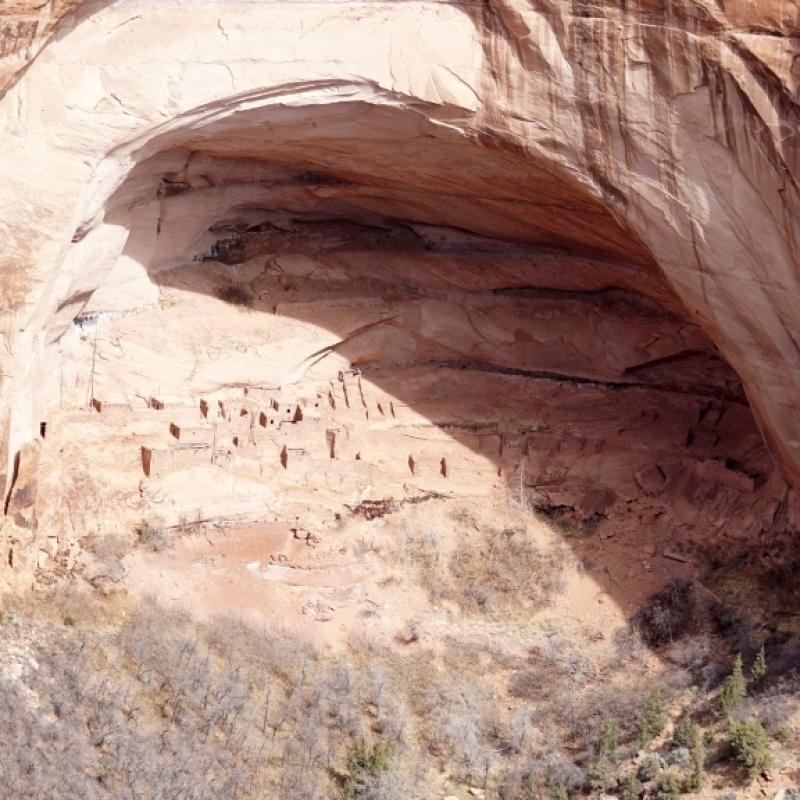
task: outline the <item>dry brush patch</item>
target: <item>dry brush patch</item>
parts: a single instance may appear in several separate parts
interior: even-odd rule
[[[20,623],[0,625],[4,648],[14,639],[30,661],[19,682],[3,677],[5,714],[0,726],[14,731],[2,741],[2,770],[16,797],[157,798],[241,798],[277,796],[298,800],[338,797],[386,800],[416,797],[443,768],[456,780],[485,787],[491,795],[523,774],[532,781],[532,764],[546,761],[559,775],[581,775],[566,755],[560,734],[541,711],[542,699],[505,703],[505,688],[487,675],[459,637],[444,642],[444,656],[416,645],[402,656],[382,642],[353,641],[348,652],[325,655],[289,631],[255,626],[231,617],[200,625],[180,611],[165,609],[151,600],[123,608],[89,595],[70,597],[55,593],[37,603],[19,604],[13,615]],[[497,670],[509,670],[516,662],[501,648],[491,656]],[[64,612],[75,610],[79,599],[84,607],[72,625],[63,623]],[[536,772],[537,780],[549,780],[548,774]]]
[[[388,543],[380,547],[372,540],[371,549],[388,563],[413,569],[419,582],[434,602],[449,601],[467,614],[483,612],[529,612],[546,606],[563,587],[565,566],[571,558],[568,549],[553,536],[548,541],[533,532],[522,515],[514,515],[510,521],[518,524],[503,525],[500,519],[477,520],[462,508],[456,507],[446,514],[438,508],[406,515],[394,525]]]
[[[797,740],[796,677],[775,668],[779,654],[772,646],[744,658],[747,692],[730,722],[719,713],[718,685],[707,677],[726,640],[714,627],[714,614],[686,617],[692,604],[685,587],[674,585],[652,597],[631,624],[598,646],[583,623],[560,616],[559,593],[564,581],[581,577],[556,538],[528,529],[517,514],[484,518],[460,508],[448,514],[436,501],[375,522],[359,520],[350,550],[394,570],[405,591],[414,586],[435,600],[428,616],[393,637],[353,632],[344,651],[323,652],[291,630],[225,617],[206,624],[149,600],[136,603],[122,596],[100,597],[71,586],[3,598],[0,641],[0,771],[14,798],[184,798],[188,799],[281,797],[290,800],[414,800],[442,790],[442,773],[457,787],[480,786],[488,800],[558,800],[600,791],[635,800],[643,793],[669,800],[678,792],[692,792],[711,776],[718,784],[740,782]],[[112,543],[96,555],[118,561],[124,549]]]
[[[401,659],[387,647],[353,648],[347,655],[324,655],[288,631],[257,628],[231,618],[200,626],[184,614],[148,601],[113,614],[103,611],[109,603],[85,594],[80,618],[67,626],[62,618],[75,604],[54,593],[43,604],[20,604],[13,614],[20,624],[0,627],[5,645],[18,638],[31,663],[16,684],[4,676],[4,730],[14,730],[2,743],[2,770],[16,797],[246,798],[270,795],[299,800],[339,796],[390,800],[411,797],[443,766],[463,780],[488,784],[499,780],[521,757],[532,757],[532,749],[499,744],[517,741],[520,718],[499,713],[495,688],[474,672],[454,681],[451,671],[430,669],[435,656],[423,649]]]

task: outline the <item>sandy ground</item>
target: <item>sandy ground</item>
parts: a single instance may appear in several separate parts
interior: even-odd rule
[[[623,579],[632,608],[679,570],[661,555],[650,559],[650,569],[644,570],[640,550],[630,543],[595,540],[590,568],[563,543],[564,534],[547,522],[497,501],[489,503],[460,500],[441,500],[400,511],[377,520],[353,520],[340,529],[326,532],[318,544],[297,538],[289,525],[273,523],[242,524],[185,535],[171,548],[155,552],[140,548],[124,558],[124,587],[134,596],[153,595],[166,604],[181,606],[202,620],[231,613],[260,624],[291,628],[323,646],[338,649],[365,635],[395,645],[411,626],[424,632],[429,647],[439,634],[497,635],[500,642],[513,628],[519,648],[539,630],[556,628],[586,642],[593,656],[603,661],[610,651],[614,632],[626,627],[629,610],[619,606],[617,580]],[[421,585],[412,562],[396,552],[401,538],[433,533],[444,564],[479,519],[482,524],[523,526],[543,551],[560,546],[563,585],[550,604],[540,609],[520,608],[474,616],[447,600],[431,599],[429,589]]]

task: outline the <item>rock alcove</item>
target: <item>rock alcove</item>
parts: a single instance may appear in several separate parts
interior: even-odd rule
[[[736,536],[785,530],[794,500],[783,479],[794,471],[791,395],[795,375],[787,337],[785,281],[752,279],[762,259],[777,277],[792,258],[789,239],[776,234],[763,249],[728,224],[756,192],[752,172],[770,175],[779,157],[768,143],[744,160],[745,141],[761,129],[746,92],[704,47],[704,35],[720,37],[691,15],[664,29],[684,33],[692,47],[664,90],[653,26],[641,25],[617,47],[627,20],[610,13],[604,40],[583,17],[500,4],[488,15],[446,4],[396,4],[386,11],[375,46],[389,58],[363,53],[345,70],[341,58],[353,42],[346,11],[307,5],[271,9],[269,48],[244,21],[253,4],[238,3],[223,20],[201,3],[188,26],[181,3],[165,3],[145,17],[119,4],[88,3],[66,20],[56,39],[7,93],[10,174],[37,204],[42,224],[15,238],[15,258],[26,265],[5,288],[23,319],[6,385],[6,510],[22,526],[63,528],[71,478],[50,494],[30,489],[40,458],[52,487],[68,472],[97,482],[97,503],[82,513],[85,528],[115,523],[107,499],[122,498],[127,522],[156,511],[173,523],[187,514],[248,514],[276,504],[273,469],[303,491],[320,480],[336,495],[320,506],[353,505],[376,478],[349,469],[355,461],[387,478],[386,493],[401,496],[503,487],[521,502],[592,525],[654,524],[666,540],[687,546],[737,519]],[[230,432],[233,489],[216,496],[218,469],[195,481],[174,474],[140,484],[140,447],[159,448],[168,426],[147,416],[153,396],[178,427],[204,402],[218,408],[250,391],[246,417],[267,414],[269,404],[328,409],[291,428],[298,441],[272,442],[269,456],[239,430]],[[69,416],[94,401],[130,415],[94,437],[98,451],[63,455],[66,427],[90,423]],[[289,29],[318,29],[326,47],[305,59],[283,57]],[[795,195],[774,199],[762,179],[757,214],[763,226],[780,226]],[[46,153],[45,171],[62,179],[43,196],[24,168],[36,152]],[[623,103],[610,76],[615,55],[623,57],[631,97]],[[707,135],[724,115],[741,120],[742,140]],[[158,38],[178,13],[185,33],[179,44]],[[53,103],[53,64],[61,77],[81,76]],[[604,69],[586,72],[578,50],[591,45]],[[294,454],[310,458],[306,471],[289,477]],[[429,24],[421,41],[409,21],[421,12]],[[777,473],[761,435],[766,433],[784,474]],[[644,62],[655,80],[647,86],[635,76]],[[609,107],[624,109],[618,128],[607,121]],[[538,44],[542,38],[563,46],[562,58]],[[541,34],[522,47],[521,28]],[[731,286],[756,285],[750,298]],[[693,85],[696,104],[678,90]],[[756,319],[745,308],[769,305]]]

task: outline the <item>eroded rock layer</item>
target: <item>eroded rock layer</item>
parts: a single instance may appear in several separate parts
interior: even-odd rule
[[[0,213],[6,246],[0,255],[5,341],[0,402],[6,511],[15,547],[44,525],[55,537],[157,515],[177,525],[182,515],[292,515],[301,495],[318,494],[321,516],[374,497],[376,484],[394,498],[453,491],[478,493],[498,482],[521,500],[595,524],[633,519],[663,526],[666,541],[727,529],[747,537],[794,529],[794,495],[788,486],[800,476],[797,244],[796,3],[632,3],[496,0],[485,4],[128,1],[86,3],[63,19],[56,36],[13,82],[0,103],[4,148]],[[29,45],[6,45],[8,70],[18,70],[70,4],[48,4],[50,15]],[[93,484],[98,507],[64,511],[69,496],[83,494],[69,476]],[[199,431],[199,447],[182,448],[170,425]],[[285,403],[291,417],[270,434],[269,407]],[[360,385],[358,401],[342,394],[347,374]],[[235,400],[247,426],[224,410]]]

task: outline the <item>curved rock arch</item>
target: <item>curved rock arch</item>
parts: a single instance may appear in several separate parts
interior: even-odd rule
[[[38,412],[26,408],[48,368],[46,328],[57,331],[55,308],[72,314],[70,300],[94,289],[73,284],[63,265],[73,236],[85,248],[95,212],[127,172],[119,157],[147,147],[141,137],[177,124],[185,141],[186,126],[236,98],[257,97],[264,87],[234,92],[243,77],[262,85],[264,67],[301,74],[278,82],[284,86],[314,86],[318,89],[351,86],[393,103],[398,98],[443,111],[442,130],[461,129],[483,154],[511,153],[534,174],[569,176],[556,184],[561,202],[554,213],[580,213],[612,244],[612,251],[579,241],[574,230],[562,238],[580,255],[620,256],[625,249],[633,265],[657,264],[676,293],[742,377],[751,403],[772,450],[791,478],[797,477],[800,433],[797,429],[798,353],[791,333],[796,317],[796,145],[784,135],[797,110],[780,78],[735,46],[738,34],[717,11],[702,19],[677,3],[667,9],[669,21],[643,6],[594,18],[578,3],[530,4],[511,0],[478,8],[431,4],[387,10],[376,60],[356,81],[323,75],[341,69],[350,20],[312,8],[279,8],[273,42],[297,25],[320,24],[314,40],[330,50],[316,67],[301,60],[287,67],[279,58],[233,70],[243,48],[256,46],[233,9],[230,27],[199,10],[178,51],[203,51],[196,37],[219,48],[213,63],[174,62],[191,91],[175,103],[172,86],[155,98],[136,97],[137,76],[124,73],[137,65],[136,37],[146,30],[158,36],[159,18],[185,10],[182,3],[165,4],[144,18],[118,6],[94,5],[79,13],[3,100],[13,164],[5,175],[12,192],[2,216],[16,237],[4,260],[18,278],[5,287],[11,303],[27,302],[11,318],[23,331],[13,336],[16,355],[5,370],[4,406],[16,406],[10,426],[8,459],[37,428]],[[65,120],[39,119],[26,103],[55,102],[56,94],[47,89],[49,57],[68,76],[78,75],[96,105],[67,113]],[[29,165],[42,157],[52,174],[59,173],[62,196],[41,200],[39,180],[30,180]],[[90,70],[78,59],[67,69],[74,37],[89,51],[103,30],[107,39]],[[432,46],[421,48],[407,22],[421,7],[430,25]],[[759,238],[744,232],[746,215],[765,231]],[[210,82],[198,94],[219,96],[199,102],[191,95],[204,77]],[[109,70],[102,63],[117,46],[120,63]],[[121,229],[112,250],[122,248],[128,233]],[[30,207],[14,210],[21,196],[31,198]],[[528,244],[560,244],[537,235]],[[97,115],[87,132],[76,127]],[[167,123],[155,120],[169,106]]]

